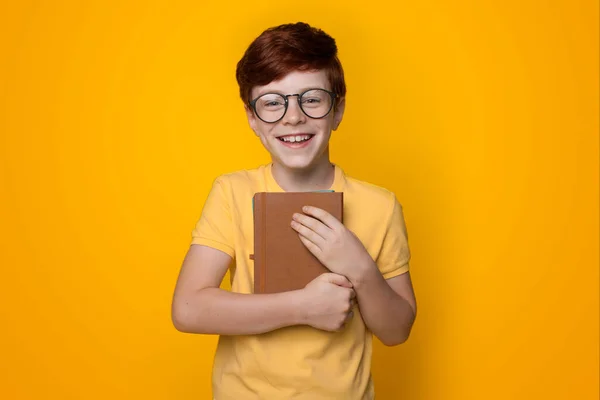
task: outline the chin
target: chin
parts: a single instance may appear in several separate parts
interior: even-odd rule
[[[296,157],[292,158],[288,157],[278,158],[276,162],[288,169],[295,170],[302,170],[307,169],[314,165],[316,160],[311,157]]]
[[[269,151],[274,162],[290,170],[305,170],[315,166],[325,158],[328,158],[328,148],[327,147],[320,149],[306,149],[298,154],[289,154],[293,152],[281,151],[276,151],[280,149],[273,148],[267,150],[276,150],[274,151]]]

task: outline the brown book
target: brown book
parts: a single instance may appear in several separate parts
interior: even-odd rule
[[[300,239],[297,232],[290,226],[294,212],[303,214],[302,207],[306,205],[314,206],[326,210],[343,223],[343,192],[323,191],[315,192],[257,192],[253,198],[254,216],[254,293],[275,293],[305,288],[308,283],[321,274],[329,271],[305,246]]]

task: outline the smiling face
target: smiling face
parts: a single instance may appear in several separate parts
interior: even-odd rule
[[[289,103],[287,111],[282,119],[274,123],[267,123],[258,118],[250,107],[246,105],[246,111],[249,123],[252,129],[260,139],[263,145],[270,154],[273,162],[279,164],[287,169],[306,170],[320,165],[329,163],[329,140],[332,130],[336,130],[342,119],[344,108],[344,99],[326,116],[319,119],[310,118],[300,109],[297,96],[291,96],[287,98]],[[322,89],[331,90],[330,83],[324,70],[307,72],[295,71],[288,74],[278,81],[274,81],[264,86],[253,87],[250,99],[254,99],[265,93],[279,93],[283,95],[294,94],[299,94],[309,89]]]

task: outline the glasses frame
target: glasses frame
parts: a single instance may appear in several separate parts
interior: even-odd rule
[[[321,88],[310,88],[300,93],[283,95],[283,94],[275,92],[269,92],[262,94],[253,100],[248,103],[252,109],[257,117],[262,121],[266,123],[276,123],[282,120],[286,114],[288,110],[289,104],[288,98],[293,96],[297,97],[298,105],[301,111],[308,117],[312,119],[321,119],[326,117],[331,111],[334,107],[334,103],[337,96],[334,92]],[[331,104],[329,109],[323,116],[319,117],[313,117],[307,114],[305,110],[303,109],[301,100],[303,95],[310,91],[314,90],[320,90],[325,92],[329,94],[331,98]],[[274,121],[267,121],[261,118],[256,109],[256,102],[263,96],[267,95],[270,94],[275,94],[280,96],[284,98],[284,112],[280,118]]]

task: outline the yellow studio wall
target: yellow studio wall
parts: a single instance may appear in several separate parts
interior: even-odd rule
[[[235,64],[251,40],[268,26],[302,20],[323,28],[337,39],[349,87],[346,117],[332,140],[332,159],[351,175],[394,190],[405,208],[413,259],[412,273],[420,311],[410,340],[402,346],[388,349],[377,343],[373,371],[379,400],[555,399],[598,400],[599,326],[599,278],[598,3],[594,1],[475,1],[363,2],[306,0],[302,2],[4,1],[0,6],[0,294],[1,306],[0,399],[210,399],[210,370],[217,337],[181,334],[170,325],[170,302],[179,268],[213,179],[219,174],[268,162],[267,154],[247,126],[235,83]]]

